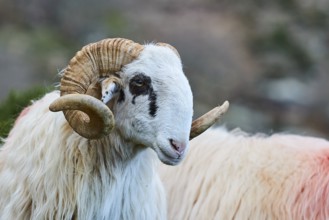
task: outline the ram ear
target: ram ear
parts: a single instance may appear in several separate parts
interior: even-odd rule
[[[119,92],[122,87],[122,84],[121,79],[115,76],[111,76],[107,78],[101,80],[101,93],[102,95],[101,100],[104,104],[108,104]]]

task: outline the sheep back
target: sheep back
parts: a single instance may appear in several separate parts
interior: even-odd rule
[[[168,195],[168,203],[169,219],[309,219],[329,219],[329,142],[324,139],[284,134],[280,134],[269,136],[260,135],[250,136],[239,131],[231,132],[219,128],[210,130],[191,141],[190,151],[182,164],[175,168],[160,166],[160,173]]]

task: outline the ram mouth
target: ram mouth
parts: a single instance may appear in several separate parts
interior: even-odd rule
[[[168,165],[176,165],[181,161],[184,156],[184,154],[179,154],[173,151],[173,153],[171,153],[160,148],[158,148],[159,150],[158,155],[160,160],[164,163]]]

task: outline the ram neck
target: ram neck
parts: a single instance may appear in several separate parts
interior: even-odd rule
[[[98,140],[90,140],[80,139],[73,161],[76,161],[75,165],[76,173],[75,186],[77,193],[86,197],[82,200],[76,200],[83,203],[77,204],[77,216],[88,216],[92,219],[96,219],[102,217],[98,214],[103,212],[102,216],[117,216],[112,219],[123,219],[122,214],[134,212],[150,212],[145,210],[134,210],[134,208],[140,206],[135,202],[141,201],[137,199],[145,200],[145,202],[154,201],[155,198],[145,198],[158,193],[154,192],[149,193],[146,191],[159,191],[158,186],[153,185],[158,177],[155,171],[155,155],[151,149],[135,149],[130,142],[123,141],[117,134],[109,137]],[[151,207],[153,205],[147,204]]]
[[[129,142],[125,142],[116,134],[98,141],[91,141],[81,137],[69,126],[62,113],[53,113],[48,110],[49,104],[59,96],[57,92],[53,92],[33,104],[27,113],[17,121],[0,152],[0,219],[71,219],[75,217],[79,219],[157,219],[161,210],[166,211],[164,203],[154,202],[162,198],[161,184],[154,170],[153,159],[156,155],[150,150],[133,148]],[[121,216],[131,214],[135,216]]]
[[[108,168],[115,168],[119,166],[124,166],[128,163],[130,163],[132,158],[134,158],[139,152],[140,154],[141,149],[135,149],[132,143],[122,141],[122,139],[114,134],[110,135],[112,136],[96,140],[91,140],[81,139],[81,144],[79,144],[77,150],[81,155],[79,155],[80,159],[85,165],[88,164],[95,167],[102,167],[103,165]],[[109,169],[108,172],[112,172]]]

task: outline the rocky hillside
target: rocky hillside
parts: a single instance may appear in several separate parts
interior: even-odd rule
[[[24,0],[2,0],[0,4],[0,73],[2,77],[0,81],[0,100],[4,100],[10,90],[22,90],[37,85],[49,86],[58,81],[57,72],[64,67],[77,50],[87,43],[110,37],[125,37],[140,42],[162,41],[170,43],[176,47],[181,55],[186,73],[191,83],[195,99],[195,112],[196,116],[226,99],[231,101],[232,106],[224,121],[229,128],[239,127],[250,132],[266,132],[283,131],[329,137],[329,90],[327,86],[329,79],[329,0],[282,0],[272,1],[250,0],[194,0],[190,1],[158,0],[133,0],[123,1],[115,0],[80,1],[50,0],[46,1],[34,0],[27,5]]]

